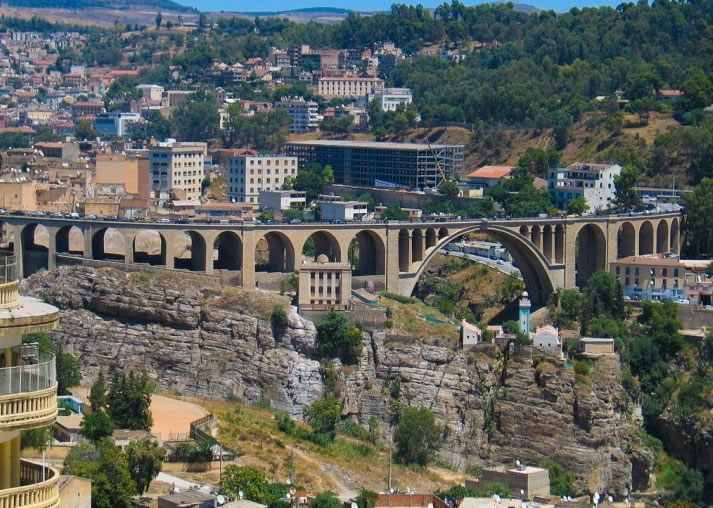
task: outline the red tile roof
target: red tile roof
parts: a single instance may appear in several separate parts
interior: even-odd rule
[[[483,179],[501,179],[507,177],[511,172],[514,166],[484,166],[474,171],[467,175],[470,179],[482,178]]]
[[[627,265],[631,265],[660,266],[684,266],[680,263],[679,258],[664,257],[660,255],[645,255],[641,256],[630,256],[612,261],[612,263]]]

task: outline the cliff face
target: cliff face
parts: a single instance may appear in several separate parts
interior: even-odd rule
[[[447,346],[425,345],[406,338],[390,338],[378,332],[364,335],[364,347],[356,365],[341,365],[336,361],[338,376],[336,391],[344,402],[343,414],[365,424],[374,416],[386,433],[401,404],[429,407],[445,427],[441,458],[456,465],[510,463],[517,459],[532,463],[550,457],[575,475],[578,492],[609,492],[623,496],[631,490],[633,478],[648,476],[641,471],[651,466],[639,454],[630,459],[629,436],[634,427],[616,411],[618,361],[614,358],[599,360],[589,383],[576,382],[573,371],[552,366],[534,369],[530,362],[520,363],[467,354]],[[267,310],[244,305],[229,305],[219,295],[166,283],[158,277],[139,280],[136,274],[79,267],[63,267],[56,271],[37,274],[23,283],[23,291],[61,307],[61,325],[52,337],[79,358],[85,383],[91,383],[101,368],[110,374],[130,370],[147,371],[161,390],[202,397],[222,398],[232,393],[251,403],[266,397],[275,406],[301,418],[305,407],[321,397],[324,390],[319,359],[314,355],[315,325],[292,313],[289,326],[282,334],[273,332]]]

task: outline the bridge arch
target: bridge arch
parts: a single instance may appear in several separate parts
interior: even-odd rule
[[[42,269],[48,269],[49,263],[49,233],[46,227],[38,223],[33,223],[25,226],[21,231],[21,236],[23,277],[28,277],[34,273]]]
[[[645,255],[654,253],[654,230],[653,226],[651,222],[647,220],[641,223],[639,230],[639,255]]]
[[[542,234],[542,251],[545,257],[549,263],[554,263],[554,243],[555,245],[554,231],[551,225],[548,224],[544,226]]]
[[[539,225],[533,225],[531,229],[530,236],[531,241],[539,251],[542,249],[542,233]]]
[[[236,271],[242,269],[242,241],[239,235],[231,231],[223,231],[217,235],[212,246],[214,251],[217,251],[217,255],[213,260],[213,265],[214,269]]]
[[[587,224],[578,231],[576,240],[575,279],[577,287],[583,287],[591,275],[598,270],[604,270],[606,267],[606,236],[603,230],[597,224]]]
[[[632,223],[628,222],[624,222],[620,226],[617,233],[617,258],[619,259],[636,255],[636,230]]]
[[[449,231],[446,227],[442,227],[439,229],[438,236],[439,240],[440,240],[449,236]]]
[[[668,223],[665,219],[661,219],[658,224],[656,231],[656,253],[670,252],[669,229]]]
[[[15,244],[15,237],[14,239],[15,232],[15,228],[11,225],[6,222],[0,222],[0,249],[5,250],[3,251],[14,253]]]
[[[563,224],[556,224],[554,232],[554,238],[555,244],[554,248],[555,252],[554,255],[556,264],[564,264],[565,246],[565,230]]]
[[[410,294],[428,264],[439,251],[449,243],[473,231],[484,232],[501,243],[508,251],[521,271],[527,289],[533,302],[537,304],[544,304],[549,296],[554,290],[554,284],[549,272],[547,259],[530,241],[528,237],[524,238],[520,235],[505,227],[494,225],[487,225],[484,230],[482,225],[475,225],[458,231],[452,235],[442,238],[436,247],[428,253],[415,274],[405,279],[407,285],[405,293]],[[409,233],[405,230],[400,230],[400,235],[404,232]]]
[[[423,261],[425,250],[424,236],[421,229],[415,229],[411,231],[412,242],[411,243],[412,250],[412,254],[411,258],[412,262],[418,262]]]
[[[385,275],[385,249],[384,242],[378,234],[369,230],[362,230],[357,233],[350,242],[350,250],[348,256],[353,268],[353,274],[357,276],[372,275]]]
[[[292,272],[296,269],[295,260],[295,249],[293,243],[284,233],[277,231],[271,231],[266,233],[256,241],[255,246],[256,272],[274,272],[283,273]]]
[[[188,230],[183,233],[188,238],[184,238],[185,244],[183,253],[176,252],[177,255],[174,258],[174,268],[186,269],[192,271],[206,271],[208,258],[207,252],[206,241],[203,235],[199,231]],[[190,258],[185,257],[185,252],[190,252]]]
[[[676,253],[680,253],[680,226],[678,218],[674,218],[671,222],[670,233],[670,252]]]
[[[166,239],[159,231],[142,229],[134,237],[132,243],[133,258],[135,263],[147,263],[151,265],[161,265],[165,266],[167,263],[167,244]]]
[[[319,255],[324,254],[333,262],[342,262],[342,257],[341,248],[338,240],[331,232],[320,230],[309,235],[303,244],[301,251],[302,256],[315,260]]]
[[[435,247],[438,241],[438,236],[434,228],[427,228],[425,234],[425,246],[426,250],[431,249],[429,248]]]
[[[78,227],[73,225],[68,225],[59,229],[56,234],[55,239],[56,252],[60,253],[76,255],[83,255],[84,249],[84,231]]]
[[[97,260],[102,260],[125,261],[126,245],[126,239],[117,228],[109,227],[104,227],[94,232],[91,238],[92,250],[92,259]]]

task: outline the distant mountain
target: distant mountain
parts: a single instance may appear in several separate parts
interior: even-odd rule
[[[9,7],[34,8],[71,9],[77,10],[80,9],[97,8],[126,10],[130,10],[137,6],[142,6],[166,11],[198,13],[197,9],[177,3],[171,0],[4,0]]]
[[[267,16],[294,15],[330,14],[347,16],[352,10],[333,7],[311,7],[309,8],[303,8],[278,11],[258,11],[242,12],[241,14],[266,17]]]

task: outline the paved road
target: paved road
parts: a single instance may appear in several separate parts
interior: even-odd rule
[[[487,265],[507,274],[518,274],[521,278],[521,273],[518,268],[507,262],[503,262],[503,264],[498,264],[497,260],[495,260],[485,257],[454,251],[449,251],[445,249],[441,249],[441,253],[445,255],[465,258],[483,264]]]
[[[175,476],[168,474],[164,472],[159,472],[158,477],[157,475],[156,480],[167,484],[172,485],[182,490],[192,488],[197,488],[202,485],[196,483],[190,482]]]

